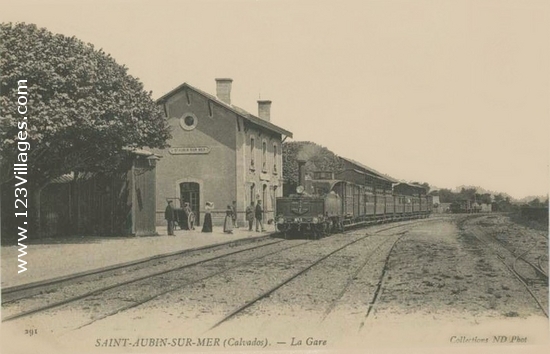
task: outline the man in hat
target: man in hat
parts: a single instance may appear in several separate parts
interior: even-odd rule
[[[168,204],[165,210],[165,219],[167,220],[168,230],[168,235],[174,235],[174,210],[172,206],[172,200],[168,200],[167,203]]]
[[[264,228],[262,220],[263,218],[263,209],[261,204],[261,200],[258,200],[257,203],[255,211],[256,227],[256,231],[259,232],[265,232],[266,230]]]
[[[248,221],[249,229],[247,230],[252,231],[254,220],[255,208],[254,203],[255,202],[251,201],[249,206],[246,209],[246,220]]]

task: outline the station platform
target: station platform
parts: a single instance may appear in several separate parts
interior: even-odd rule
[[[157,236],[137,237],[100,237],[90,236],[49,238],[37,240],[27,239],[27,254],[22,258],[27,262],[25,271],[18,274],[18,246],[2,246],[0,255],[1,259],[1,287],[5,288],[54,279],[117,265],[141,260],[156,256],[232,242],[243,239],[249,239],[265,237],[275,233],[275,225],[266,225],[266,232],[248,231],[247,227],[235,228],[232,234],[224,233],[222,227],[214,226],[212,233],[202,233],[199,226],[194,230],[175,230],[175,236],[168,236],[166,226],[157,227]]]

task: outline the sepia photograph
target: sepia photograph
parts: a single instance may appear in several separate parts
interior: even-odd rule
[[[0,352],[8,354],[57,353],[471,353],[546,353],[550,348],[549,298],[550,64],[550,2],[542,0],[53,0],[0,1],[0,230],[1,293]]]

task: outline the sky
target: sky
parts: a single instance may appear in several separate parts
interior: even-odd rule
[[[233,78],[231,102],[257,115],[258,98],[272,100],[271,121],[294,133],[294,140],[315,142],[342,156],[351,158],[400,180],[425,182],[443,189],[470,184],[516,197],[548,194],[550,143],[550,2],[525,0],[432,0],[251,1],[209,0],[204,1],[134,0],[52,1],[2,1],[1,22],[21,22],[34,23],[53,32],[76,37],[109,53],[158,98],[184,82],[215,95],[215,77]]]

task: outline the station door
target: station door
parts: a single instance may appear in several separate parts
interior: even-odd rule
[[[181,207],[183,207],[183,203],[188,202],[195,216],[195,225],[200,225],[200,187],[199,183],[191,182],[180,183],[180,196],[182,204]]]

